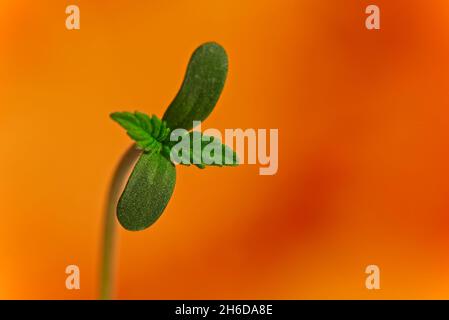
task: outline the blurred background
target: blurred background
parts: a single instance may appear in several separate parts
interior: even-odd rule
[[[153,227],[142,232],[119,231],[117,299],[210,299],[449,298],[449,3],[444,0],[357,1],[353,0],[270,0],[248,1],[174,0],[168,1],[82,0],[0,0],[0,299],[93,299],[97,297],[103,214],[108,185],[118,160],[131,143],[125,132],[109,119],[109,112],[138,110],[161,116],[180,86],[191,52],[204,41],[217,41],[226,48],[230,61],[229,75],[221,100],[202,128],[279,128],[279,170],[276,176],[259,176],[257,166],[243,165],[237,168],[179,168],[174,195],[161,219]],[[372,3],[381,8],[381,31],[367,31],[365,8]],[[67,31],[65,7],[76,3],[81,10],[81,31]],[[81,290],[65,289],[65,267],[71,264],[80,266]],[[379,265],[381,291],[365,289],[365,267],[371,264]]]

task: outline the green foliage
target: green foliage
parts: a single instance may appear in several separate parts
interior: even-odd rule
[[[180,90],[177,95],[164,114],[163,118],[171,129],[184,128],[182,129],[191,130],[193,126],[193,121],[203,121],[207,118],[214,108],[220,96],[224,86],[227,75],[228,67],[228,59],[225,50],[217,43],[210,42],[204,44],[195,50],[190,60],[184,80]]]
[[[159,153],[143,153],[140,157],[130,177],[118,203],[117,210],[117,216],[120,223],[126,230],[137,231],[145,229],[154,223],[160,216],[167,205],[172,195],[174,189],[176,178],[176,170],[174,165]]]
[[[236,166],[239,162],[238,158],[235,152],[225,144],[222,144],[218,138],[204,135],[199,132],[190,132],[185,140],[188,144],[185,149],[189,152],[183,152],[182,147],[178,150],[171,150],[177,155],[181,161],[180,164],[188,166],[192,164],[203,170],[207,166]],[[185,143],[181,142],[181,146]]]
[[[110,116],[113,120],[120,124],[123,128],[127,130],[127,134],[135,141],[137,146],[146,152],[158,152],[162,149],[162,144],[167,138],[169,136],[170,130],[167,126],[165,121],[162,121],[154,115],[151,118],[146,114],[136,111],[134,114],[129,112],[120,112],[112,113]]]
[[[184,81],[179,92],[165,113],[162,121],[154,115],[150,117],[143,113],[117,112],[111,114],[111,118],[123,127],[143,152],[134,168],[118,203],[117,210],[117,216],[120,223],[127,230],[136,231],[146,229],[160,217],[173,193],[176,179],[176,172],[174,164],[170,161],[170,153],[175,144],[168,139],[171,131],[179,128],[191,130],[193,126],[193,121],[204,121],[214,108],[223,89],[227,74],[228,66],[228,60],[225,50],[219,45],[215,43],[205,43],[194,52],[190,60]],[[189,132],[190,146],[183,159],[203,169],[206,165],[216,166],[234,166],[239,163],[235,152],[215,138],[204,136],[198,133]]]

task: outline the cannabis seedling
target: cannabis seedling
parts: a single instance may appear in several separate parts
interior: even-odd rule
[[[223,89],[227,74],[228,66],[228,60],[225,50],[216,43],[205,43],[195,50],[190,60],[184,80],[180,90],[164,114],[162,120],[155,116],[151,117],[141,112],[119,112],[111,114],[111,118],[124,128],[135,143],[126,153],[118,167],[112,182],[109,195],[105,224],[103,260],[101,280],[101,298],[106,299],[111,297],[113,276],[112,271],[115,234],[114,218],[116,213],[119,222],[126,230],[137,231],[145,229],[152,225],[161,215],[166,207],[173,193],[176,179],[176,170],[170,156],[172,149],[176,143],[170,139],[170,133],[176,129],[184,129],[188,131],[190,146],[188,154],[182,154],[182,165],[192,163],[202,169],[209,165],[238,165],[238,160],[236,154],[226,146],[212,137],[208,137],[196,132],[192,132],[194,121],[204,121],[213,110]],[[128,169],[135,161],[138,156],[137,162],[121,195],[117,200],[121,188],[121,182],[127,175]],[[214,152],[203,153],[208,144],[221,144],[212,149],[221,151],[218,163],[212,160],[217,158]],[[193,145],[198,138],[201,154],[195,152]]]

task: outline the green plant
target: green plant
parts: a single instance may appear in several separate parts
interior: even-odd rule
[[[119,164],[113,178],[110,189],[106,211],[104,230],[103,254],[100,297],[104,299],[111,298],[112,292],[114,251],[115,245],[115,213],[122,227],[131,231],[138,231],[148,228],[161,216],[171,197],[174,189],[176,178],[175,164],[171,161],[170,154],[176,142],[170,140],[170,133],[176,129],[192,130],[194,121],[204,121],[213,110],[223,89],[228,69],[228,59],[225,51],[218,43],[205,43],[195,50],[190,60],[184,80],[180,90],[173,101],[169,106],[161,120],[155,116],[150,117],[142,112],[119,112],[111,114],[111,118],[124,128],[135,143],[125,154]],[[200,155],[191,148],[181,164],[185,162],[193,163],[198,167],[202,169],[209,165],[238,165],[237,155],[225,145],[215,139],[196,132],[188,132],[189,142],[198,139],[201,150]],[[217,163],[208,158],[202,151],[211,144],[219,144],[218,149],[222,152],[218,155],[222,160]],[[128,175],[129,169],[139,158],[120,197],[123,181]]]

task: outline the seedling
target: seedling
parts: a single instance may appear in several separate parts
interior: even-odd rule
[[[204,121],[210,114],[214,108],[224,87],[228,69],[228,59],[225,51],[218,43],[205,43],[195,50],[190,60],[184,80],[180,90],[161,119],[153,115],[152,117],[140,112],[119,112],[111,114],[111,118],[123,127],[135,143],[125,154],[116,171],[111,184],[105,222],[103,259],[101,281],[101,298],[106,299],[111,298],[112,293],[114,249],[115,245],[115,214],[122,228],[132,231],[138,231],[146,229],[157,221],[166,207],[173,193],[176,179],[176,169],[171,156],[175,142],[170,139],[171,132],[176,129],[193,130],[194,121]],[[238,160],[236,154],[220,141],[219,152],[220,161],[216,162],[211,161],[210,155],[202,152],[210,144],[217,144],[217,140],[192,131],[186,133],[191,141],[199,139],[201,154],[191,148],[181,164],[193,164],[202,169],[209,165],[238,165]],[[120,197],[121,186],[123,181],[127,176],[129,167],[133,165],[138,157],[137,162]],[[212,154],[215,160],[216,154]]]

